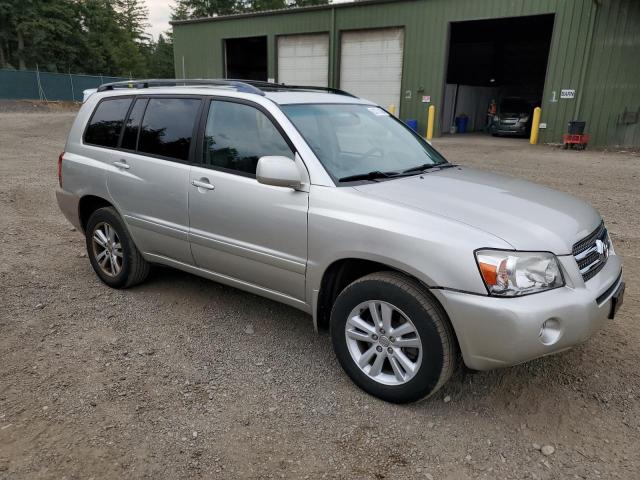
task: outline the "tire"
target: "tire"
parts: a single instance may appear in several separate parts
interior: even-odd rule
[[[426,398],[438,391],[450,378],[457,364],[457,346],[452,328],[442,307],[420,283],[402,274],[394,272],[378,272],[366,276],[353,282],[340,293],[336,300],[331,313],[331,334],[333,346],[338,359],[345,372],[363,390],[383,400],[394,403],[408,403]],[[377,326],[392,326],[386,330],[375,329],[371,304],[381,321]],[[392,321],[383,322],[384,317]],[[358,366],[358,359],[364,367]],[[395,339],[393,332],[398,332]]]
[[[89,218],[85,232],[87,254],[94,270],[100,279],[107,285],[113,288],[127,288],[143,282],[148,275],[150,267],[148,262],[143,258],[133,241],[121,218],[113,207],[106,207],[95,210]],[[102,246],[105,242],[110,246],[106,248]]]

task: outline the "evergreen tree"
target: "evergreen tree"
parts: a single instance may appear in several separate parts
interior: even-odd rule
[[[207,17],[223,15],[227,15],[243,11],[243,0],[176,0],[176,5],[173,9],[172,14],[172,20],[182,20],[194,18]]]
[[[175,77],[174,62],[173,47],[170,38],[166,39],[164,35],[160,34],[157,41],[152,46],[152,51],[149,60],[149,77],[154,78],[171,78]]]
[[[141,42],[149,42],[149,36],[145,31],[149,26],[148,21],[149,11],[147,6],[139,0],[116,0],[115,6],[119,19],[119,23],[125,31],[129,33],[134,41]]]
[[[283,9],[288,7],[287,1],[283,0],[250,0],[245,3],[244,6],[245,11],[253,11],[274,10]]]
[[[172,20],[183,20],[202,17],[208,17],[256,11],[284,9],[290,7],[328,4],[330,0],[176,0],[176,4],[172,11]]]
[[[120,75],[129,76],[131,65],[124,56],[129,55],[136,46],[129,34],[123,31],[119,21],[118,14],[109,0],[83,0],[83,15],[82,22],[84,29],[86,44],[85,68],[87,72],[106,75]]]
[[[82,36],[79,21],[79,4],[75,1],[0,0],[0,62],[2,67],[25,69],[39,67],[53,71],[77,68],[81,60],[79,47],[82,43]]]

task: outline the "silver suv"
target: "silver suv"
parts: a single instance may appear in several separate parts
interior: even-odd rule
[[[347,375],[362,389],[389,402],[411,402],[433,394],[449,379],[460,358],[469,369],[482,370],[508,366],[567,349],[583,341],[614,315],[623,298],[622,267],[599,214],[590,205],[560,192],[509,177],[448,163],[431,145],[379,106],[337,90],[220,80],[214,81],[145,81],[104,85],[88,98],[80,110],[59,160],[58,204],[69,221],[85,233],[88,256],[99,279],[113,288],[127,288],[145,280],[151,264],[167,265],[291,305],[312,315],[315,329],[329,329],[336,354]]]

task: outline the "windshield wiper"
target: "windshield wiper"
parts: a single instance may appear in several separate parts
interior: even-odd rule
[[[373,180],[383,178],[388,178],[393,176],[396,174],[393,172],[388,173],[377,170],[375,171],[370,171],[370,172],[343,177],[339,179],[340,182],[344,182],[362,180]]]
[[[444,163],[442,164],[424,164],[404,170],[402,174],[417,172],[423,172],[428,170],[450,168],[458,166],[450,163]]]
[[[385,172],[377,170],[359,174],[343,177],[338,180],[341,182],[345,182],[361,180],[375,180],[385,178],[394,178],[411,175],[413,173],[418,173],[434,169],[440,169],[456,167],[456,164],[446,163],[441,164],[425,164],[415,167],[410,168],[400,172],[391,171],[389,172]]]

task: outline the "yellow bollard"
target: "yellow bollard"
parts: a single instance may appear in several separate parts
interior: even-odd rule
[[[426,137],[427,140],[431,140],[433,136],[434,125],[435,121],[435,105],[430,105],[428,111],[428,119]]]
[[[539,135],[539,127],[541,116],[541,108],[537,106],[534,110],[532,122],[531,132],[530,139],[530,144],[534,145],[537,144]]]
[[[395,104],[390,104],[388,108],[389,113],[393,115],[394,116],[396,116],[396,108]]]

